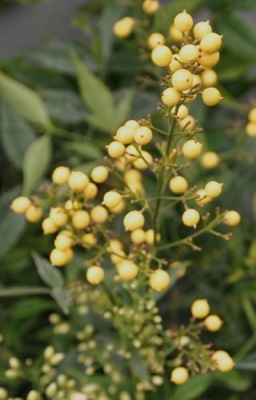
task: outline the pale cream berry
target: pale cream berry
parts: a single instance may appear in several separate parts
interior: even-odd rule
[[[134,146],[136,145],[131,144],[127,146],[125,154],[127,160],[132,162],[136,160],[139,156],[140,158],[140,153],[138,149]]]
[[[26,218],[29,222],[34,223],[38,222],[42,218],[43,214],[43,211],[41,207],[34,204],[30,204],[25,213]]]
[[[129,181],[127,184],[127,185],[129,189],[132,193],[141,194],[141,195],[144,194],[145,191],[143,185],[140,181]]]
[[[248,116],[249,121],[255,124],[256,124],[256,107],[254,107],[249,111]]]
[[[137,265],[133,262],[130,260],[122,260],[117,266],[117,270],[119,275],[122,280],[127,281],[134,279],[138,274],[139,271]]]
[[[69,187],[73,190],[81,192],[82,191],[83,191],[88,184],[89,183],[89,179],[87,175],[80,171],[72,171],[69,177],[68,182]]]
[[[182,176],[178,175],[170,179],[169,184],[169,188],[173,193],[178,194],[183,194],[188,188],[188,183],[186,179]]]
[[[102,183],[106,181],[108,177],[108,168],[105,166],[98,166],[94,168],[93,169],[91,172],[91,177],[94,182],[98,183]]]
[[[151,54],[151,58],[154,64],[160,67],[166,67],[171,63],[172,57],[172,52],[170,48],[165,45],[158,45],[158,46],[154,48]]]
[[[196,199],[197,203],[201,206],[203,206],[207,204],[212,201],[212,198],[207,196],[204,189],[200,189],[196,191],[196,193],[198,197]]]
[[[26,211],[30,205],[31,204],[31,200],[27,197],[23,196],[18,196],[20,197],[15,198],[12,202],[10,206],[10,207],[14,212],[18,214],[22,214],[26,212]]]
[[[118,192],[114,191],[110,191],[106,192],[103,198],[103,204],[107,206],[108,208],[112,208],[118,206],[122,198],[122,197]]]
[[[171,87],[164,90],[162,96],[162,100],[164,104],[170,107],[172,107],[178,104],[181,98],[181,93],[177,90],[175,88],[171,88]]]
[[[0,400],[7,400],[8,396],[8,393],[6,389],[2,387],[0,387]]]
[[[171,38],[172,39],[177,42],[182,42],[184,38],[182,32],[176,28],[174,24],[172,24],[171,26],[170,24],[169,30],[169,34]]]
[[[117,131],[115,135],[115,139],[121,143],[124,144],[130,144],[133,142],[134,136],[134,132],[137,127],[135,127],[128,125],[123,125],[125,126],[121,126]],[[139,128],[139,123],[138,126]]]
[[[141,157],[137,158],[133,163],[133,166],[137,168],[138,169],[143,170],[149,167],[153,163],[153,159],[152,155],[148,152],[143,150],[142,152],[141,150]]]
[[[212,169],[218,166],[220,162],[220,158],[217,153],[216,153],[212,151],[208,151],[203,154],[200,160],[202,166],[207,169]]]
[[[152,131],[149,127],[144,126],[140,126],[142,127],[137,128],[134,133],[134,140],[137,144],[141,145],[145,145],[151,142],[153,136],[153,132]]]
[[[117,239],[112,239],[108,241],[107,251],[112,252],[116,252],[117,250],[121,250],[123,249],[123,245],[121,241]]]
[[[111,253],[110,258],[113,264],[117,265],[123,260],[127,258],[125,257],[127,257],[125,253],[122,249],[119,249],[115,250],[115,251]]]
[[[138,171],[137,170],[132,168],[125,172],[125,177],[124,175],[125,182],[126,182],[141,181],[142,179],[142,174]]]
[[[194,35],[194,37],[198,39],[202,39],[205,35],[212,32],[212,28],[209,22],[209,21],[204,22],[202,21],[194,25],[193,31]]]
[[[157,32],[153,32],[155,33],[150,34],[147,40],[147,43],[150,49],[152,49],[152,50],[159,45],[164,45],[165,43],[165,38],[162,33]]]
[[[124,144],[118,141],[113,141],[106,146],[107,148],[108,155],[113,158],[118,158],[122,156],[125,152],[125,148]]]
[[[214,352],[212,356],[212,360],[215,362],[216,368],[222,372],[228,372],[233,369],[233,368],[235,364],[233,360],[227,352],[223,350],[218,350]]]
[[[193,24],[193,19],[191,15],[189,14],[184,10],[183,12],[178,14],[174,19],[174,26],[181,32],[186,32],[190,30],[192,28]]]
[[[239,213],[235,210],[229,210],[228,212],[227,210],[223,218],[223,221],[226,225],[231,226],[235,226],[239,224],[241,220],[241,217]]]
[[[124,126],[126,126],[130,127],[134,129],[138,128],[140,125],[138,121],[134,120],[129,120],[125,122]]]
[[[195,87],[200,87],[201,85],[201,78],[200,76],[196,74],[192,74],[193,79],[192,86]]]
[[[56,167],[52,174],[52,181],[57,185],[61,185],[67,183],[69,179],[70,174],[70,170],[68,167],[62,166]]]
[[[204,320],[204,324],[207,330],[212,331],[210,332],[215,332],[219,330],[222,326],[223,322],[217,315],[215,315],[211,314],[213,315],[208,315],[206,319]]]
[[[103,268],[102,268],[98,266],[93,266],[89,267],[86,273],[86,277],[89,283],[96,285],[100,284],[104,279],[105,275]]]
[[[192,44],[185,44],[181,49],[179,53],[179,55],[183,63],[190,64],[194,63],[197,61],[199,54],[199,50],[197,46]]]
[[[193,159],[197,158],[200,154],[202,150],[202,143],[199,142],[194,140],[195,139],[190,139],[184,143],[181,150],[183,155],[188,158]]]
[[[79,211],[75,211],[72,217],[72,224],[75,229],[84,229],[88,227],[90,223],[90,217],[89,213],[85,210],[77,210]]]
[[[172,58],[172,60],[169,65],[169,68],[171,72],[175,72],[176,71],[183,68],[183,63],[180,56],[178,55],[180,54],[175,54]]]
[[[92,199],[96,197],[98,192],[98,188],[93,182],[89,182],[85,189],[83,193],[86,199]]]
[[[95,223],[100,224],[104,224],[108,219],[109,214],[108,213],[107,209],[105,207],[98,205],[91,209],[90,214],[91,220]]]
[[[140,244],[144,243],[146,238],[146,234],[144,230],[142,229],[137,229],[132,231],[130,236],[131,238],[132,243],[139,245]]]
[[[61,250],[65,250],[69,248],[73,245],[74,242],[71,235],[71,232],[67,231],[61,231],[57,236],[54,242],[55,249],[56,248]]]
[[[68,255],[66,252],[66,250],[61,250],[56,248],[52,250],[49,257],[52,264],[53,265],[57,267],[61,267],[67,264],[68,262]]]
[[[125,230],[132,231],[143,227],[145,222],[145,219],[143,215],[140,211],[134,210],[129,212],[125,215],[123,222],[125,229]]]
[[[221,36],[216,33],[212,32],[207,34],[201,39],[200,46],[203,52],[211,54],[216,52],[220,50],[222,43],[222,36]]]
[[[129,17],[123,17],[123,18],[119,20],[114,24],[113,29],[114,34],[119,38],[125,38],[129,36],[130,36],[133,31],[135,25],[135,21],[133,18]]]
[[[209,68],[213,67],[218,63],[220,56],[219,52],[217,52],[209,54],[204,52],[202,52],[199,54],[198,61],[203,67]]]
[[[221,194],[222,190],[223,183],[220,183],[216,181],[209,181],[205,186],[205,188],[204,188],[206,196],[213,198],[215,198],[219,196]]]
[[[182,104],[178,106],[178,108],[174,106],[171,110],[171,112],[177,116],[180,120],[185,118],[186,117],[187,117],[189,112],[187,107],[183,104]]]
[[[256,137],[256,123],[250,122],[247,124],[246,124],[245,128],[245,132],[247,136],[254,138]]]
[[[65,209],[61,207],[54,207],[50,209],[50,211],[49,218],[52,220],[55,225],[59,227],[65,225],[67,225],[66,224],[68,220],[68,215]]]
[[[201,319],[206,318],[210,311],[210,307],[208,302],[207,299],[196,299],[192,304],[191,309],[191,313],[194,318]]]
[[[185,90],[190,89],[193,83],[193,77],[191,72],[183,68],[174,72],[171,78],[171,82],[173,86],[176,90],[181,91]]]
[[[189,377],[188,370],[184,367],[176,367],[172,372],[170,378],[171,381],[178,385],[184,384],[188,379]]]
[[[211,68],[207,68],[202,72],[200,76],[201,76],[201,80],[203,85],[207,87],[209,87],[214,85],[217,83],[218,79],[217,73],[212,69]]]
[[[142,4],[142,8],[145,13],[150,15],[155,13],[159,10],[160,6],[159,1],[157,0],[144,0]]]
[[[169,275],[166,271],[159,269],[157,270],[156,270],[150,275],[149,282],[150,287],[154,290],[158,292],[162,291],[168,288],[171,282],[171,279]]]
[[[192,227],[196,227],[196,226],[200,220],[200,215],[198,211],[194,209],[190,208],[186,210],[185,211],[182,215],[182,221],[185,226]]]
[[[58,226],[54,224],[52,220],[49,217],[45,219],[42,222],[42,227],[44,234],[49,234],[54,233],[58,230]]]
[[[82,246],[88,249],[92,248],[93,246],[97,244],[97,238],[93,233],[89,232],[82,235],[81,242]]]
[[[159,232],[155,234],[153,229],[148,229],[145,233],[145,239],[146,243],[150,245],[154,244],[155,240],[157,241],[155,242],[159,242],[161,240],[161,236]]]
[[[34,390],[31,390],[27,395],[26,400],[41,400],[41,396],[39,392]]]
[[[222,98],[221,94],[220,94],[219,90],[213,87],[208,87],[202,91],[202,99],[205,105],[206,104],[208,106],[214,106],[218,104]]]
[[[189,130],[193,129],[196,123],[196,122],[195,118],[191,115],[187,115],[187,116],[182,119],[183,120],[178,121],[179,127],[183,130]]]
[[[111,207],[110,210],[111,213],[118,214],[120,213],[125,209],[126,205],[125,201],[122,197],[120,201],[115,207]]]

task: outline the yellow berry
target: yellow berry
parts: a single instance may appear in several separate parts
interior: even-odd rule
[[[73,240],[69,231],[61,231],[57,236],[54,242],[55,249],[56,248],[61,250],[65,250],[69,248],[73,245]]]
[[[88,227],[90,223],[90,216],[88,212],[84,210],[77,210],[79,211],[75,211],[72,217],[72,224],[75,229],[84,229]]]
[[[205,188],[204,188],[206,196],[213,198],[214,198],[218,197],[221,193],[222,192],[222,188],[223,184],[216,181],[209,181],[205,186]]]
[[[135,21],[133,18],[129,17],[124,17],[116,22],[113,27],[113,31],[116,36],[120,38],[125,38],[129,36],[132,32],[134,28],[135,22]]]
[[[147,40],[148,45],[152,50],[159,45],[164,45],[165,43],[165,38],[162,34],[158,32],[153,32],[155,33],[150,34]]]
[[[133,163],[133,165],[137,168],[141,170],[143,170],[149,167],[153,162],[153,158],[149,152],[145,151],[141,151],[141,157],[137,158]]]
[[[122,198],[122,197],[118,192],[114,191],[110,191],[106,192],[103,198],[103,202],[108,208],[112,208],[117,206],[120,202]]]
[[[256,123],[252,122],[248,122],[250,123],[246,124],[245,128],[245,132],[247,136],[254,138],[256,137]]]
[[[125,230],[132,231],[136,229],[142,228],[145,222],[145,219],[143,215],[140,211],[134,210],[129,212],[125,215],[123,222],[125,229]]]
[[[184,10],[183,12],[178,14],[174,19],[174,26],[181,32],[186,32],[190,30],[192,28],[193,24],[193,19],[191,15],[189,14]]]
[[[141,145],[145,145],[149,143],[152,140],[153,134],[151,129],[145,126],[141,126],[135,130],[134,136],[134,140],[137,144]]]
[[[206,317],[209,313],[210,311],[210,307],[208,301],[205,299],[197,299],[199,300],[195,300],[192,304],[191,309],[192,316],[198,319],[202,319]]]
[[[89,283],[96,285],[100,284],[104,279],[105,274],[103,268],[102,268],[98,266],[93,266],[89,267],[86,273],[86,277]]]
[[[184,193],[187,189],[188,187],[188,183],[186,179],[184,177],[180,176],[177,175],[170,179],[169,183],[169,187],[172,192],[176,194],[180,194]]]
[[[140,158],[140,153],[136,147],[132,144],[131,144],[127,146],[125,155],[127,160],[130,161],[135,161],[139,156]]]
[[[176,384],[180,385],[185,383],[188,380],[189,376],[188,371],[186,368],[182,367],[176,367],[172,372],[170,378],[170,380]]]
[[[94,246],[97,242],[97,238],[94,234],[89,232],[90,233],[87,233],[83,234],[82,239],[82,246],[88,249]]]
[[[158,0],[144,0],[142,6],[142,8],[145,13],[150,15],[155,13],[159,10],[160,6]]]
[[[140,125],[136,120],[129,120],[125,122],[124,126],[126,126],[130,127],[134,129],[138,128]]]
[[[213,332],[218,331],[221,327],[223,323],[223,321],[216,315],[207,315],[209,316],[205,319],[204,324],[207,329],[208,330]]]
[[[141,182],[139,181],[129,181],[127,184],[127,185],[129,189],[132,193],[141,194],[145,193],[144,192],[144,188]]]
[[[178,109],[174,106],[171,111],[174,114],[180,119],[185,119],[183,118],[187,117],[189,112],[187,107],[185,105],[181,104],[182,105],[179,105]]]
[[[174,41],[178,42],[182,42],[183,40],[183,36],[180,30],[177,29],[174,24],[172,24],[169,29],[169,34]]]
[[[78,171],[72,171],[69,177],[68,182],[69,186],[72,190],[79,191],[79,192],[83,191],[88,184],[89,183],[89,179],[87,175],[82,172]]]
[[[97,187],[93,182],[89,182],[85,189],[84,190],[84,194],[85,198],[90,199],[92,199],[96,197],[98,192],[98,188]]]
[[[52,250],[49,257],[52,264],[53,265],[57,267],[61,267],[67,264],[68,263],[68,259],[67,254],[65,250],[61,250],[56,248]]]
[[[100,224],[104,224],[108,219],[108,212],[106,208],[102,206],[98,205],[94,207],[93,207],[90,212],[91,220],[95,223]]]
[[[117,250],[121,250],[123,249],[123,245],[122,242],[117,239],[111,239],[108,244],[107,249],[110,252],[116,252]]]
[[[223,350],[218,350],[214,352],[212,356],[212,360],[215,362],[217,369],[221,371],[222,372],[228,372],[233,369],[234,365],[235,365],[233,360],[227,352]]]
[[[201,39],[200,46],[203,52],[212,54],[213,53],[218,52],[222,44],[222,36],[219,35],[213,32],[211,32],[207,34]]]
[[[42,208],[34,204],[30,204],[25,213],[26,218],[29,222],[33,223],[37,222],[42,218],[43,214]]]
[[[185,142],[182,147],[182,154],[186,157],[192,159],[193,159],[197,158],[200,154],[202,150],[202,144],[199,142],[192,139]]]
[[[196,198],[197,203],[201,206],[203,206],[207,204],[211,201],[212,201],[212,198],[208,197],[203,189],[199,189],[196,193],[198,196],[197,200]]]
[[[192,44],[185,44],[181,49],[179,53],[180,59],[181,57],[182,62],[190,64],[196,62],[199,55],[199,50],[197,46]]]
[[[208,87],[212,86],[216,84],[218,79],[216,72],[212,69],[210,68],[206,68],[201,74],[201,80],[203,85],[207,87]]]
[[[213,87],[208,87],[202,91],[202,99],[205,104],[209,106],[214,106],[219,103],[219,102],[222,98],[220,93],[219,90]]]
[[[164,104],[170,107],[177,105],[180,100],[181,96],[181,93],[177,90],[174,88],[168,88],[164,90],[162,96],[162,100]]]
[[[142,229],[136,229],[131,232],[131,239],[132,243],[137,244],[141,244],[145,242],[146,235],[144,230]]]
[[[220,56],[219,52],[212,53],[210,54],[203,52],[202,51],[199,55],[198,60],[199,63],[203,66],[207,68],[213,67],[218,63]]]
[[[110,209],[111,213],[118,214],[122,212],[125,208],[126,204],[123,198],[122,197],[120,201],[115,207],[111,207]]]
[[[42,227],[44,234],[49,234],[54,233],[58,230],[58,226],[54,224],[52,220],[49,217],[45,219],[42,222]]]
[[[68,215],[66,212],[66,210],[61,207],[53,207],[55,208],[51,208],[50,212],[49,217],[53,222],[55,225],[59,227],[64,225],[67,223],[68,219]]]
[[[198,211],[194,209],[190,208],[189,207],[182,215],[182,220],[184,224],[185,225],[189,227],[195,227],[198,223],[200,219],[200,215]]]
[[[241,220],[241,216],[240,215],[237,211],[233,210],[230,210],[225,213],[223,221],[226,225],[231,226],[235,226],[239,224]]]
[[[10,207],[14,212],[18,214],[22,214],[26,212],[31,203],[31,201],[28,197],[22,196],[19,197],[15,198],[12,202],[10,206]]]
[[[256,124],[256,107],[254,107],[249,111],[248,116],[249,121],[255,124]]]
[[[193,81],[193,77],[191,72],[183,68],[174,72],[171,78],[171,82],[173,86],[176,90],[181,91],[186,90],[191,88]]]
[[[57,185],[61,185],[67,183],[70,175],[70,170],[68,167],[60,166],[61,167],[57,167],[53,172],[52,177],[52,181]]]
[[[154,64],[160,67],[166,67],[171,63],[172,57],[172,52],[169,47],[168,47],[164,45],[158,45],[158,46],[154,48],[151,54],[151,58]]]
[[[150,275],[149,284],[152,289],[158,292],[162,291],[166,289],[167,289],[171,282],[170,276],[169,275],[166,271],[159,269],[157,270],[156,270]]]
[[[113,264],[117,265],[123,260],[127,257],[125,253],[122,249],[119,249],[117,250],[110,255],[110,258]]]
[[[204,22],[203,21],[201,22],[196,23],[193,29],[194,37],[198,39],[202,39],[205,35],[212,32],[212,28],[208,21]]]
[[[120,143],[125,144],[130,144],[133,142],[134,134],[135,127],[133,127],[129,125],[123,125],[125,126],[121,126],[117,131],[115,135],[115,139],[119,141]],[[139,128],[139,125],[138,126]]]
[[[203,154],[200,161],[203,167],[207,169],[211,169],[216,167],[219,165],[220,159],[217,153],[216,153],[212,151],[208,151]]]
[[[133,279],[137,276],[139,271],[137,265],[133,262],[129,260],[122,260],[118,265],[117,267],[118,273],[121,279],[125,281],[128,281]]]
[[[129,170],[125,172],[125,177],[124,175],[125,182],[127,182],[140,181],[142,180],[142,176],[140,172],[135,169],[129,169]]]
[[[151,245],[154,244],[155,238],[154,230],[152,229],[148,229],[145,233],[145,239],[146,243]],[[159,242],[161,240],[161,236],[160,233],[156,233],[156,242]]]
[[[92,180],[97,183],[102,183],[106,181],[108,177],[108,168],[104,166],[97,166],[92,170],[91,175]]]
[[[171,72],[174,72],[178,70],[183,68],[183,63],[180,56],[177,54],[175,54],[172,58],[172,60],[169,65],[169,68]]]
[[[113,141],[106,146],[107,148],[108,155],[113,158],[118,158],[122,156],[125,152],[125,145],[118,141]]]
[[[195,126],[196,122],[195,118],[191,115],[187,115],[187,116],[182,119],[183,120],[178,121],[179,127],[183,130],[191,130]]]

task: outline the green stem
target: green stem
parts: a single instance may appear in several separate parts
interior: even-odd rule
[[[18,296],[35,295],[45,294],[49,295],[51,294],[51,290],[47,288],[39,287],[13,287],[11,288],[1,288],[0,291],[0,297],[14,297]]]

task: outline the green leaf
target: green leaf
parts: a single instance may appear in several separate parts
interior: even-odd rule
[[[145,361],[137,355],[135,354],[134,353],[130,359],[129,358],[129,363],[132,373],[143,382],[148,382],[150,381],[149,372],[146,365]]]
[[[51,126],[51,122],[45,107],[43,103],[37,93],[33,91],[29,88],[17,81],[0,72],[0,91],[2,96],[12,105],[16,112],[26,119],[38,125],[42,126],[48,130]]]
[[[0,219],[2,219],[10,209],[10,207],[9,209],[11,203],[14,198],[20,195],[21,191],[21,187],[22,186],[18,185],[5,192],[0,198]]]
[[[76,68],[77,73],[77,77],[81,95],[84,102],[93,115],[93,120],[99,119],[103,123],[100,125],[105,125],[105,130],[108,132],[113,129],[113,122],[115,115],[115,111],[114,100],[112,95],[110,91],[104,83],[93,74],[89,70],[79,59],[76,54],[72,53],[72,60]]]
[[[132,102],[134,97],[135,91],[134,89],[131,89],[126,91],[126,92],[116,105],[116,120],[115,118],[116,128],[117,128],[128,118],[131,112],[132,106]]]
[[[234,10],[256,10],[256,4],[255,0],[242,0],[244,1],[238,0],[232,0],[232,6]]]
[[[205,375],[207,376],[200,375],[195,376],[197,377],[192,377],[186,382],[182,385],[176,388],[172,400],[192,400],[196,399],[202,394],[206,391],[212,382],[213,378],[212,375]]]
[[[36,139],[28,149],[26,153],[24,158],[23,169],[24,178],[23,193],[26,195],[30,194],[35,187],[46,171],[51,159],[51,137],[45,134],[45,135]]]
[[[248,373],[247,375],[243,374],[236,370],[232,370],[232,371],[223,374],[223,373],[217,371],[214,373],[215,379],[216,381],[220,381],[227,387],[233,391],[239,392],[243,392],[247,391],[250,387],[252,383],[252,378]],[[254,368],[255,368],[255,361],[256,363],[255,353],[250,354],[254,357]],[[236,363],[236,368],[240,369],[239,365],[240,361],[239,363]],[[253,369],[251,371],[255,371],[256,369]],[[251,370],[249,367],[248,369]]]
[[[26,221],[24,216],[14,214],[11,210],[7,211],[0,221],[0,238],[1,236],[0,245],[0,258],[2,258],[18,241],[22,235],[25,229],[26,225]]]
[[[243,59],[243,62],[248,61],[253,63],[256,59],[256,30],[254,26],[247,21],[233,15],[228,15],[223,19],[219,19],[216,22],[216,31],[220,32],[223,36],[223,46],[231,51],[235,55]]]
[[[23,161],[24,155],[29,147],[35,139],[36,136],[28,124],[6,103],[2,102],[1,107],[1,136],[3,148],[7,156],[14,166],[20,169],[22,168]]]
[[[251,64],[250,62],[239,59],[232,57],[227,57],[222,59],[219,65],[216,69],[216,70],[218,76],[218,80],[222,82],[226,82],[238,79],[246,73]]]
[[[42,257],[38,254],[37,253],[33,253],[32,255],[36,266],[37,268],[38,273],[43,281],[50,287],[53,288],[63,288],[64,284],[64,280],[62,275],[60,271],[53,267],[48,260]]]
[[[68,291],[64,290],[60,290],[54,289],[51,294],[54,299],[59,306],[65,315],[69,313],[69,305],[70,295]]]
[[[76,153],[88,159],[99,159],[103,157],[102,153],[97,145],[89,141],[85,140],[81,142],[72,142],[67,144],[68,150]]]
[[[115,128],[115,124],[113,124],[113,120],[112,119],[111,123],[106,123],[104,119],[100,118],[99,117],[98,115],[94,113],[95,114],[87,114],[85,118],[87,122],[96,128],[105,132],[113,134],[112,133],[114,132]]]

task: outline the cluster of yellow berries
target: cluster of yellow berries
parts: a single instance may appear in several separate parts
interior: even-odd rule
[[[256,138],[256,107],[252,107],[254,108],[251,108],[248,114],[248,121],[245,127],[245,131],[248,137]]]

